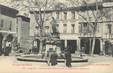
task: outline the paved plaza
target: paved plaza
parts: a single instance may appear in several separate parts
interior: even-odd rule
[[[69,72],[74,73],[112,73],[113,71],[113,57],[109,56],[100,56],[96,55],[92,57],[91,56],[87,57],[89,58],[89,61],[87,62],[79,63],[75,63],[77,62],[72,63],[72,68],[67,68],[65,65],[65,63],[58,63],[58,65],[54,66],[48,66],[47,63],[43,62],[31,62],[19,61],[18,62],[14,56],[0,56],[0,63],[1,63],[0,67],[0,71],[3,73],[44,73],[46,72],[51,73],[55,72],[53,73],[71,73]]]

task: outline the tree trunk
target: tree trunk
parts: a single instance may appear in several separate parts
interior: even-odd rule
[[[41,54],[42,53],[43,45],[42,39],[41,41],[40,39],[40,43],[39,54]]]
[[[91,56],[93,56],[95,47],[95,38],[94,36],[93,40],[91,52]]]

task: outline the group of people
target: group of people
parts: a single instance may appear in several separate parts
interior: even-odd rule
[[[56,52],[57,51],[48,51],[48,61],[47,62],[49,66],[54,66],[58,64],[57,58],[58,60],[58,56]],[[72,67],[71,63],[72,61],[71,54],[69,50],[70,49],[65,49],[64,52],[64,61],[66,62],[64,62],[67,67]]]
[[[0,49],[0,55],[4,54],[5,56],[9,56],[9,55],[11,52],[11,42],[7,41],[5,47]]]
[[[49,51],[48,54],[48,61],[47,61],[49,66],[55,66],[57,63],[57,59],[58,57],[55,51]]]

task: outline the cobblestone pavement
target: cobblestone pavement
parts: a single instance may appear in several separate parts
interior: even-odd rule
[[[92,57],[91,56],[87,57],[89,58],[89,62],[77,63],[72,63],[72,66],[74,67],[70,68],[65,67],[65,63],[58,63],[58,65],[54,66],[49,66],[44,62],[31,62],[17,61],[15,57],[13,56],[8,57],[2,56],[0,56],[0,73],[46,73],[44,72],[48,73],[46,72],[53,73],[65,73],[63,72],[68,73],[113,73],[113,57],[109,56],[100,56],[96,55]]]

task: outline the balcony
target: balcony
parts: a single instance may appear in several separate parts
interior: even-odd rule
[[[113,2],[113,0],[103,0],[103,2]]]

